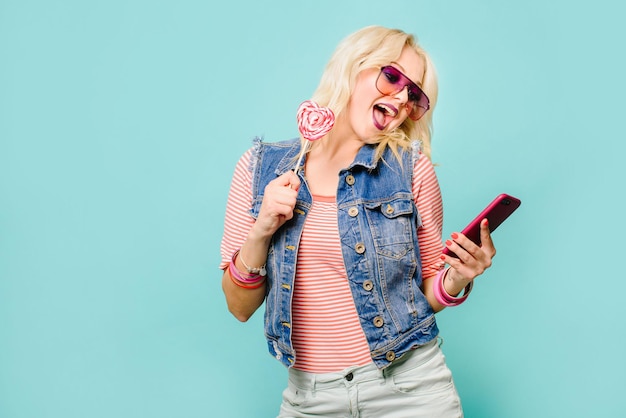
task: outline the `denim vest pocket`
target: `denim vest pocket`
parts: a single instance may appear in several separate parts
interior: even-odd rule
[[[410,196],[399,196],[387,200],[365,203],[366,214],[377,254],[394,259],[399,259],[405,257],[407,253],[413,250],[414,244],[413,234],[416,210],[413,201]]]
[[[373,241],[376,252],[377,273],[380,279],[382,298],[386,306],[385,310],[395,327],[396,332],[403,333],[415,328],[424,318],[419,315],[425,310],[419,308],[423,300],[423,296],[419,287],[421,283],[420,266],[419,250],[415,247],[416,238],[417,212],[412,196],[405,193],[398,193],[390,198],[364,204]]]

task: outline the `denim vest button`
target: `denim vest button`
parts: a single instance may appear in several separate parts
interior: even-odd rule
[[[353,175],[347,175],[345,180],[347,184],[351,186],[355,183],[355,179]]]
[[[354,217],[356,217],[358,214],[358,208],[356,207],[350,207],[348,211],[349,216]]]
[[[379,316],[378,316],[374,318],[373,323],[375,327],[379,328],[383,326],[384,322],[383,318]]]
[[[395,360],[396,356],[394,351],[390,351],[386,353],[386,359],[391,362],[391,361]]]
[[[386,213],[389,214],[393,214],[394,210],[394,208],[390,205],[388,204],[386,209]]]
[[[371,280],[367,280],[363,283],[363,287],[366,291],[370,291],[374,288],[373,283]]]
[[[355,251],[359,254],[363,254],[365,251],[365,245],[362,243],[357,243],[355,247]]]

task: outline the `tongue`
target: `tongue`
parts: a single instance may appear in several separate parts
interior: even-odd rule
[[[373,116],[374,124],[376,125],[377,129],[381,130],[384,129],[385,125],[385,113],[376,108],[374,108],[373,112]]]

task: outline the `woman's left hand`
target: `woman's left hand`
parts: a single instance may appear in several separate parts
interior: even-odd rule
[[[455,289],[448,289],[453,292],[457,291],[457,286],[459,292],[472,281],[492,265],[492,260],[496,253],[496,249],[492,241],[487,219],[483,219],[480,226],[481,246],[477,245],[461,233],[451,233],[451,239],[446,241],[446,247],[452,252],[457,255],[458,258],[447,255],[442,255],[442,260],[451,266],[447,276],[452,282]]]

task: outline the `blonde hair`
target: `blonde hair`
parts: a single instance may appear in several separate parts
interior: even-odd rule
[[[432,114],[436,103],[438,90],[436,72],[432,62],[426,51],[419,46],[414,36],[398,29],[391,29],[379,26],[368,26],[348,36],[338,46],[327,64],[318,86],[312,97],[319,105],[329,107],[337,115],[344,111],[348,104],[358,74],[363,70],[382,67],[398,59],[405,46],[412,47],[424,61],[425,70],[422,81],[422,89],[430,100],[430,109],[418,122],[407,118],[400,127],[391,132],[380,135],[374,142],[378,144],[375,157],[379,159],[387,145],[398,156],[398,147],[408,149],[412,141],[419,140],[422,144],[422,152],[430,157],[430,147],[432,131]]]

